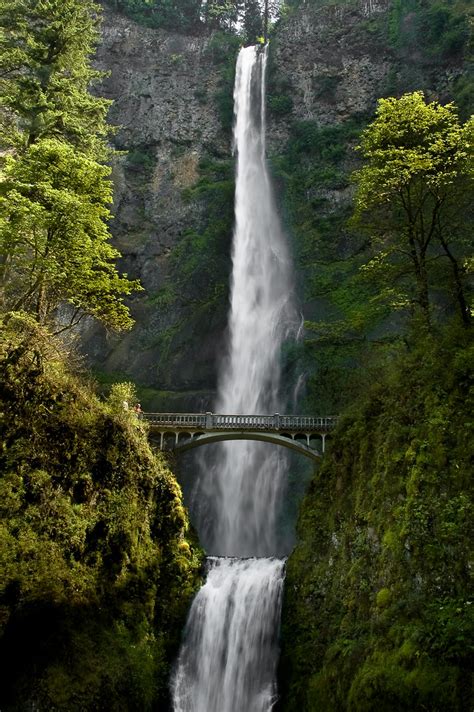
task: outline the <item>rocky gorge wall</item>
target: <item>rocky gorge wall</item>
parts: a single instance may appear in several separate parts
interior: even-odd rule
[[[134,298],[131,305],[136,324],[132,332],[120,337],[105,334],[102,329],[89,322],[82,334],[83,347],[102,380],[131,379],[140,384],[143,400],[171,406],[166,390],[191,391],[191,402],[206,396],[213,387],[215,375],[215,348],[221,338],[225,306],[220,313],[204,319],[197,306],[206,295],[197,272],[194,282],[179,293],[170,295],[169,285],[180,268],[179,255],[172,266],[172,253],[190,229],[202,223],[204,207],[199,201],[185,198],[184,192],[196,185],[200,175],[200,161],[211,152],[215,156],[228,156],[230,152],[229,138],[222,128],[217,109],[212,99],[218,91],[221,77],[213,57],[211,37],[190,37],[141,26],[105,8],[102,27],[102,40],[97,57],[97,66],[109,73],[100,88],[102,94],[113,100],[109,119],[118,128],[114,141],[115,148],[128,153],[115,159],[113,170],[115,190],[113,233],[115,243],[123,255],[119,268],[140,279],[145,291]]]
[[[210,405],[215,387],[218,359],[224,348],[233,211],[233,160],[231,154],[232,87],[238,39],[218,33],[192,37],[144,27],[106,8],[97,64],[109,73],[100,91],[113,101],[109,120],[118,127],[114,145],[128,154],[117,159],[114,166],[115,195],[113,236],[124,257],[120,267],[132,277],[139,277],[146,290],[131,301],[136,327],[126,336],[114,337],[88,323],[83,333],[83,345],[101,381],[134,379],[146,408],[204,409]],[[314,2],[288,8],[272,34],[268,85],[268,146],[281,212],[293,243],[303,317],[309,322],[341,320],[360,306],[339,289],[363,246],[363,239],[347,230],[352,190],[348,176],[357,163],[354,147],[361,130],[373,114],[378,97],[421,88],[443,101],[453,98],[465,64],[460,51],[440,54],[420,45],[416,35],[414,13],[389,0],[358,0],[340,3]],[[294,371],[304,371],[311,392],[312,362],[328,359],[326,351],[313,352],[313,334],[292,353]],[[317,391],[319,406],[328,411],[341,407],[337,397]],[[359,295],[363,328],[374,315],[365,313],[367,295]]]
[[[137,322],[131,333],[116,338],[88,325],[82,342],[101,381],[130,380],[136,381],[143,406],[149,409],[207,409],[213,402],[219,359],[225,349],[234,191],[234,164],[231,141],[234,66],[240,39],[223,33],[189,36],[144,27],[106,8],[98,64],[110,74],[101,88],[114,102],[109,119],[119,127],[115,144],[129,154],[118,159],[114,168],[116,191],[112,232],[123,257],[122,267],[141,281],[146,290],[134,297],[131,307]],[[461,10],[446,18],[447,3],[442,0],[441,24],[419,0],[313,0],[287,7],[271,36],[267,88],[267,148],[279,207],[293,250],[299,302],[306,329],[298,343],[285,349],[284,377],[290,408],[330,415],[341,411],[353,397],[353,375],[367,359],[364,343],[386,337],[401,327],[396,317],[385,320],[364,286],[352,278],[366,259],[366,237],[348,229],[353,189],[349,175],[359,165],[355,148],[361,131],[372,118],[378,98],[422,88],[429,99],[456,100],[466,116],[473,84],[466,52],[466,21]],[[434,34],[426,30],[426,22],[438,28]],[[348,321],[351,325],[350,344],[346,338]]]

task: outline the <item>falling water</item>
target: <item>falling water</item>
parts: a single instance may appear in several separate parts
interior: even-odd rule
[[[291,263],[275,206],[265,159],[265,138],[264,85],[266,52],[249,46],[240,52],[237,64],[234,97],[235,116],[234,145],[237,156],[231,304],[229,319],[229,355],[222,369],[215,411],[221,413],[273,413],[282,410],[280,396],[280,364],[282,343],[297,321],[291,298]],[[205,459],[207,453],[203,451],[202,474],[203,488],[207,506],[207,522],[212,525],[204,528],[203,544],[209,551],[229,556],[271,556],[277,552],[276,524],[287,465],[286,455],[277,447],[251,441],[222,443],[213,454],[213,466]]]
[[[206,499],[206,522],[197,523],[206,550],[223,558],[211,558],[207,581],[195,599],[189,616],[183,645],[173,679],[174,712],[267,712],[272,709],[275,697],[274,678],[278,650],[277,635],[284,562],[270,557],[278,553],[276,525],[288,461],[277,447],[252,441],[222,443],[213,453],[213,462],[201,460],[200,497]],[[266,50],[248,46],[240,51],[237,63],[234,96],[234,147],[237,157],[234,234],[228,357],[223,365],[215,411],[222,413],[275,413],[283,407],[280,398],[280,364],[282,343],[295,326],[295,311],[292,303],[291,263],[276,210],[265,159],[265,114],[264,107]]]
[[[275,676],[278,623],[283,577],[284,562],[277,559],[236,559],[211,557],[209,561],[209,570],[206,582],[197,595],[191,609],[177,673],[174,680],[174,709],[184,712],[263,712],[270,709],[276,697]]]

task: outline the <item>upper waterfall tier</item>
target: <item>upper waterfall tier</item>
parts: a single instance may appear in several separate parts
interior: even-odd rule
[[[229,316],[229,343],[227,357],[221,365],[216,412],[254,414],[262,412],[275,412],[283,408],[280,393],[282,343],[294,329],[297,322],[292,297],[292,265],[276,208],[265,158],[265,72],[268,50],[251,46],[241,50],[237,62],[234,95],[234,149],[236,157],[235,225],[232,257],[231,300]],[[276,524],[287,466],[287,456],[270,445],[254,442],[229,442],[216,447],[209,458],[206,451],[201,458],[201,482],[206,501],[205,514],[206,523],[200,532],[205,547],[213,554],[232,556],[270,556],[278,552]]]

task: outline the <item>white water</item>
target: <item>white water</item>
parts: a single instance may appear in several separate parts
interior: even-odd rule
[[[196,597],[190,612],[183,644],[173,678],[172,687],[175,712],[269,712],[274,704],[276,692],[274,679],[278,650],[277,636],[284,565],[284,561],[272,558],[278,550],[276,526],[288,461],[280,448],[252,441],[234,442],[217,445],[210,460],[205,449],[202,454],[199,498],[206,501],[204,521],[198,522],[200,536],[207,550],[222,557],[267,557],[263,558],[211,558],[207,581]],[[229,324],[229,354],[222,369],[215,411],[221,413],[274,413],[283,408],[280,398],[281,348],[284,340],[295,327],[296,319],[292,302],[291,263],[275,207],[265,159],[265,114],[264,109],[266,52],[250,47],[241,50],[237,63],[234,96],[235,125],[234,146],[237,157],[233,262]]]
[[[173,688],[174,707],[181,712],[267,712],[276,698],[275,677],[278,625],[283,578],[284,561],[276,559],[247,559],[211,558],[206,582],[197,595],[191,609]]]
[[[291,263],[275,205],[265,159],[265,138],[264,85],[266,53],[248,46],[240,52],[237,64],[234,94],[234,147],[237,157],[233,262],[229,324],[229,353],[222,369],[215,411],[219,413],[275,413],[283,410],[280,394],[280,363],[282,342],[295,327],[297,319],[292,300]],[[287,466],[287,456],[281,448],[252,441],[225,442],[214,450],[212,466],[203,449],[201,464],[201,481],[207,504],[207,520],[213,524],[212,530],[203,539],[204,546],[213,553],[230,556],[271,556],[277,552],[276,524]]]

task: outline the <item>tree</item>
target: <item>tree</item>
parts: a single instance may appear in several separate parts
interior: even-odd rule
[[[227,31],[234,31],[240,16],[241,6],[240,0],[207,0],[205,7],[205,20],[207,25],[213,29],[219,29]]]
[[[396,98],[379,99],[376,119],[364,130],[359,148],[366,164],[352,176],[357,186],[353,224],[368,232],[373,257],[363,269],[370,275],[382,275],[384,294],[391,299],[393,305],[407,306],[420,313],[427,327],[431,323],[433,279],[440,279],[439,265],[448,265],[459,311],[464,324],[469,324],[470,316],[466,295],[468,224],[472,219],[474,120],[461,125],[454,104],[443,106],[436,102],[426,103],[422,91]]]
[[[202,28],[201,17],[202,4],[201,0],[107,0],[114,9],[122,11],[138,21],[153,27],[162,27],[175,32],[196,32]]]
[[[118,274],[114,263],[120,254],[110,245],[108,224],[112,199],[110,169],[105,163],[113,153],[105,140],[110,132],[106,119],[109,102],[90,93],[90,86],[103,75],[90,67],[90,58],[98,38],[99,7],[90,0],[0,0],[0,20],[5,31],[1,38],[0,93],[3,108],[0,113],[0,144],[3,149],[0,184],[0,298],[3,309],[21,309],[33,312],[41,323],[54,317],[55,311],[63,301],[73,306],[73,322],[86,313],[94,315],[107,325],[117,329],[130,328],[133,322],[121,298],[140,286]]]
[[[2,247],[2,261],[0,265],[0,276],[4,289],[3,300],[11,310],[25,310],[35,313],[40,322],[45,322],[63,300],[69,302],[75,309],[74,319],[85,312],[93,315],[110,327],[120,330],[133,325],[127,310],[120,297],[139,287],[138,283],[119,276],[115,268],[115,261],[120,255],[110,244],[107,222],[110,216],[109,205],[112,199],[111,184],[108,178],[110,169],[77,152],[68,144],[52,139],[44,139],[34,144],[19,158],[7,157],[0,194],[0,243]]]
[[[252,44],[256,43],[258,38],[262,36],[264,31],[260,4],[259,0],[245,0],[244,7],[244,13],[243,24],[246,41]]]
[[[3,108],[0,125],[0,142],[20,152],[41,138],[52,137],[67,141],[83,152],[93,155],[97,161],[111,154],[104,139],[111,133],[111,127],[105,122],[110,101],[91,95],[90,86],[102,78],[103,74],[89,66],[99,35],[99,7],[89,0],[0,0],[0,25],[4,30],[0,39],[0,92]]]

